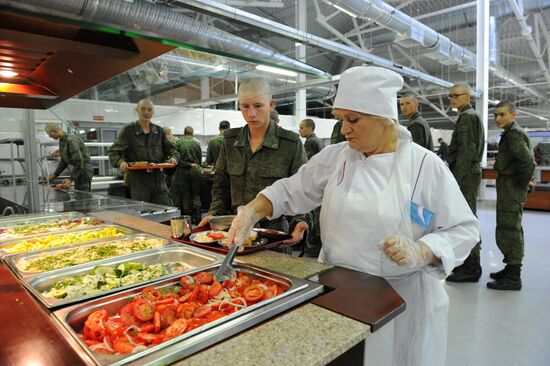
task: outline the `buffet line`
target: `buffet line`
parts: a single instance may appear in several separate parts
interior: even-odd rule
[[[235,265],[235,276],[218,284],[213,277],[224,257],[216,253],[121,226],[96,217],[75,212],[53,214],[12,216],[0,219],[0,256],[18,280],[47,311],[55,327],[68,339],[68,343],[86,363],[101,365],[148,364],[166,364],[181,359],[257,324],[322,293],[323,285],[252,266],[240,264]]]

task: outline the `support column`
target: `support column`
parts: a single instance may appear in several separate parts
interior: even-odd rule
[[[39,197],[38,166],[37,164],[38,160],[37,149],[36,130],[34,114],[34,110],[28,110],[24,112],[23,119],[23,134],[25,142],[24,145],[25,167],[28,203],[29,213],[41,212]]]
[[[481,119],[483,126],[485,138],[484,145],[484,152],[481,163],[482,168],[487,166],[487,142],[486,142],[488,131],[488,90],[489,68],[489,2],[485,0],[477,0],[476,50],[477,57],[476,64],[476,89],[479,93],[481,97],[477,100],[476,109]],[[486,182],[483,179],[480,188],[480,199],[485,198],[485,186]]]
[[[201,79],[201,100],[205,100],[210,98],[210,81],[208,77],[204,77],[202,78]]]
[[[306,89],[300,89],[295,94],[295,108],[294,112],[295,118],[295,126],[298,126],[299,122],[306,117],[307,112],[306,99]],[[295,0],[296,18],[296,29],[300,31],[307,31],[307,2],[305,1]],[[295,55],[297,60],[306,63],[306,45],[300,44],[296,46]],[[297,78],[297,83],[305,82],[306,80],[305,75],[299,74]]]

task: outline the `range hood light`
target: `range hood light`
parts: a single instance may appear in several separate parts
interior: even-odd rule
[[[18,73],[11,70],[0,70],[0,76],[5,77],[14,77],[18,75]]]
[[[296,72],[269,66],[263,65],[257,65],[255,68],[258,70],[272,73],[294,77],[298,76]]]

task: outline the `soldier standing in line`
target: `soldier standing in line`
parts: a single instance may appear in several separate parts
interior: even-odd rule
[[[150,100],[144,99],[138,102],[136,109],[139,117],[138,121],[125,125],[114,143],[108,151],[108,156],[113,167],[117,167],[125,174],[128,170],[128,162],[138,162],[159,163],[168,162],[177,165],[179,157],[174,145],[169,141],[161,126],[151,123],[154,112],[154,106]],[[159,169],[149,170],[130,170],[129,175],[129,180],[131,196],[133,200],[155,203],[163,205],[171,205],[164,174]]]
[[[48,123],[45,127],[45,132],[52,138],[59,141],[59,150],[53,154],[62,158],[53,174],[47,177],[47,183],[58,177],[70,164],[72,167],[72,172],[69,178],[65,179],[62,184],[62,188],[70,188],[74,180],[74,190],[86,191],[90,192],[93,173],[93,169],[88,151],[82,140],[76,135],[65,133],[57,123]]]
[[[176,149],[179,153],[180,159],[177,169],[172,178],[171,189],[170,193],[175,206],[180,208],[182,215],[191,215],[193,223],[198,223],[201,218],[200,183],[200,177],[202,173],[201,164],[202,152],[200,144],[193,137],[193,127],[187,126],[184,130],[184,136],[176,142]]]
[[[473,213],[476,214],[476,199],[481,180],[481,162],[484,150],[484,128],[479,116],[470,105],[471,89],[467,83],[455,84],[448,94],[452,108],[457,108],[460,113],[452,137],[447,158],[449,167]],[[478,282],[482,272],[480,261],[481,238],[462,265],[455,268],[452,273],[446,280],[452,282]]]
[[[323,143],[315,134],[315,124],[313,120],[308,118],[301,121],[299,127],[299,132],[302,138],[306,138],[304,146],[308,160],[321,151],[324,147]],[[313,229],[304,249],[304,252],[307,256],[318,257],[320,250],[322,246],[320,228],[320,212],[321,208],[320,206],[312,212],[314,220],[314,224]]]
[[[170,191],[172,178],[176,170],[176,168],[171,168],[173,169],[165,169],[163,170],[166,177],[166,181],[167,187],[170,193]],[[176,145],[176,140],[174,136],[171,128],[167,126],[166,126],[162,128],[167,138],[172,144]]]
[[[208,144],[207,150],[207,154],[205,162],[206,165],[211,166],[215,165],[220,153],[223,142],[224,137],[224,133],[231,127],[229,121],[224,120],[219,123],[219,134],[211,139]]]
[[[504,130],[501,137],[494,167],[499,172],[496,181],[497,196],[496,233],[496,243],[504,257],[505,268],[489,275],[495,280],[486,284],[488,288],[499,290],[520,290],[522,286],[521,275],[522,260],[524,256],[524,238],[522,224],[523,207],[529,187],[529,183],[534,172],[535,166],[534,154],[529,137],[521,127],[515,122],[516,112],[515,105],[508,101],[501,101],[495,108],[494,112],[496,124]]]
[[[448,149],[449,147],[447,143],[440,137],[439,139],[438,137],[439,148],[437,152],[437,155],[440,156],[443,161],[446,161],[448,153]]]
[[[242,82],[238,92],[239,107],[246,122],[244,127],[231,129],[225,132],[221,153],[216,163],[212,195],[212,201],[208,214],[199,225],[204,227],[212,215],[236,214],[238,206],[244,205],[251,200],[263,189],[278,180],[293,175],[307,161],[303,146],[297,134],[277,126],[276,122],[270,119],[270,113],[275,105],[269,84],[263,78],[252,78]],[[308,214],[291,217],[283,217],[271,221],[266,219],[259,222],[260,227],[280,230],[292,234],[292,238],[284,242],[284,253],[292,253],[290,246],[301,242],[305,233],[311,225],[311,218]]]
[[[412,136],[412,140],[419,145],[433,152],[433,143],[430,128],[428,124],[418,111],[419,106],[419,102],[415,95],[409,93],[401,97],[399,103],[402,114],[408,119],[409,123],[407,127]]]

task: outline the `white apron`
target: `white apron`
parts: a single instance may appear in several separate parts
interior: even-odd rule
[[[410,135],[400,128],[398,144],[394,159],[390,180],[382,192],[374,195],[366,183],[367,170],[360,168],[366,161],[351,159],[347,148],[340,156],[334,173],[327,183],[323,197],[321,215],[321,234],[323,245],[318,261],[353,269],[385,277],[406,302],[406,310],[396,318],[394,332],[394,366],[440,366],[445,364],[447,337],[447,324],[448,298],[440,281],[423,270],[401,267],[391,261],[377,245],[390,235],[404,235],[414,239],[410,220],[409,205],[412,179],[416,179],[418,171],[412,169]],[[354,177],[345,177],[346,171]]]

